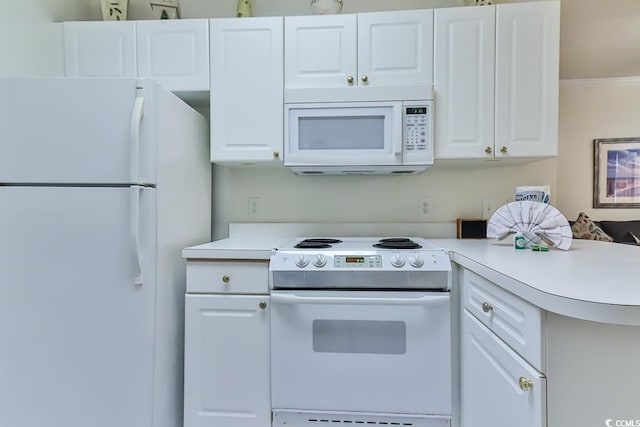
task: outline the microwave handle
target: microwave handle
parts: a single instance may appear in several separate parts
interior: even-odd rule
[[[405,130],[404,129],[404,114],[403,112],[404,108],[401,102],[397,107],[393,109],[393,124],[392,129],[395,129],[395,135],[392,135],[393,145],[393,155],[402,155],[403,151],[403,139]]]
[[[325,296],[302,296],[292,293],[271,293],[271,299],[272,303],[296,304],[329,304],[352,305],[356,304],[363,305],[428,305],[441,303],[447,301],[449,297],[448,292],[443,292],[436,294],[424,295],[416,298],[386,297],[361,297],[343,296],[345,293],[341,291],[340,296],[331,297]]]

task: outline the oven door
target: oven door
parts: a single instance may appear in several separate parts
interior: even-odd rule
[[[450,303],[449,293],[341,291],[273,291],[271,297],[272,405],[274,409],[285,409],[443,415],[451,415],[451,382]]]

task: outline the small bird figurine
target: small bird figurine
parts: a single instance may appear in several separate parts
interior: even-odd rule
[[[250,0],[238,0],[237,5],[237,17],[251,17],[252,15],[251,4]]]
[[[312,13],[317,15],[330,14],[337,14],[341,13],[343,5],[343,0],[311,0],[311,5]]]

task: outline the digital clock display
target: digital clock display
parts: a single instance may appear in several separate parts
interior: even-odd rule
[[[363,263],[365,262],[365,258],[363,257],[345,257],[345,262],[348,263]]]
[[[426,107],[408,107],[410,108],[406,108],[406,114],[411,115],[422,115],[426,114]]]

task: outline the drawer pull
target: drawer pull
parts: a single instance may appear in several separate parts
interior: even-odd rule
[[[528,391],[532,389],[533,387],[533,382],[530,380],[524,377],[520,377],[519,380],[519,384],[520,388],[524,391]]]
[[[487,302],[483,302],[482,307],[483,311],[486,313],[488,313],[493,310],[493,306]]]
[[[230,279],[230,276],[229,275],[225,275],[222,277],[222,281],[225,283],[229,283]]]
[[[268,304],[264,301],[261,301],[259,304],[259,308],[264,310],[265,308],[266,310],[267,305]]]

